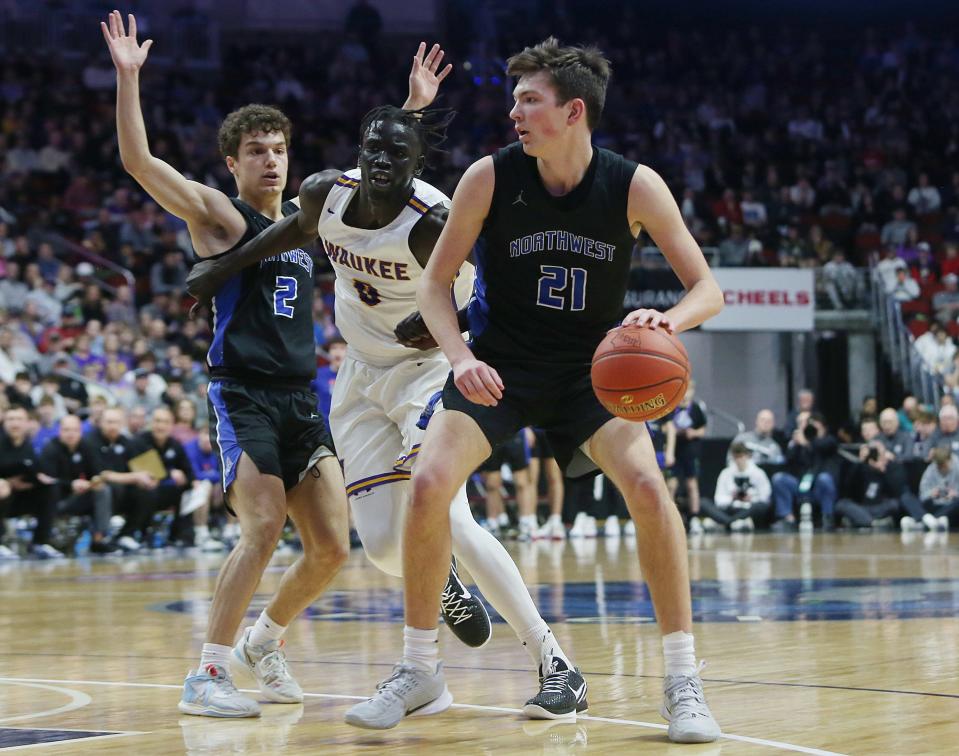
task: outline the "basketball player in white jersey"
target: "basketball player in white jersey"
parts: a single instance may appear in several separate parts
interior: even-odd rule
[[[191,273],[187,289],[201,301],[238,268],[320,237],[336,273],[336,322],[350,346],[333,392],[330,421],[338,453],[342,459],[354,522],[368,557],[387,574],[402,576],[401,535],[408,505],[410,472],[423,434],[421,418],[429,400],[441,390],[450,365],[436,348],[422,351],[398,342],[393,329],[416,320],[416,285],[445,222],[449,198],[416,177],[424,167],[428,152],[442,140],[451,114],[435,111],[410,112],[389,106],[370,111],[362,122],[359,168],[346,172],[326,171],[307,177],[300,189],[301,212],[272,226],[225,259],[200,262]],[[574,669],[536,609],[519,572],[501,544],[472,519],[464,487],[457,491],[450,506],[453,554],[467,568],[488,600],[513,628],[540,669],[541,690],[523,709],[530,718],[573,718],[587,707],[585,682],[581,681],[575,692],[544,683],[549,671],[559,665]],[[404,632],[406,652],[393,675],[432,674],[421,662],[437,642],[408,627]],[[376,696],[348,711],[346,722],[375,730],[393,727],[400,719]],[[453,700],[447,689],[431,701],[404,700],[401,711],[427,715],[445,710]],[[451,298],[459,305],[467,301],[473,285],[472,266],[464,262],[451,285]],[[449,584],[441,602],[448,622],[447,601],[460,602],[469,593],[452,594]]]

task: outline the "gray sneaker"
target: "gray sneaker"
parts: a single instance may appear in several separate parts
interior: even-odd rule
[[[712,742],[721,736],[721,729],[711,713],[705,700],[701,679],[698,674],[692,675],[667,675],[664,679],[664,701],[660,714],[669,722],[668,735],[670,740],[677,743],[701,743]]]
[[[350,708],[344,717],[347,724],[368,729],[388,729],[394,727],[406,716],[421,716],[440,713],[449,708],[453,699],[446,685],[441,662],[434,674],[415,666],[401,663],[394,666],[392,675],[377,686],[377,690],[373,697]]]

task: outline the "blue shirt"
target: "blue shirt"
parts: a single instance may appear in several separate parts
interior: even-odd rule
[[[316,393],[318,401],[317,404],[319,410],[328,426],[331,403],[333,389],[337,373],[328,366],[318,367],[315,379],[311,383],[311,388]]]
[[[195,478],[199,480],[207,480],[217,485],[221,481],[220,461],[216,451],[212,449],[209,453],[204,453],[199,446],[198,440],[194,439],[185,445],[184,449],[193,469]]]

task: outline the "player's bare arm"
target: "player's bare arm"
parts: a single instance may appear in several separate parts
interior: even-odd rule
[[[192,267],[187,279],[187,291],[201,305],[208,305],[216,292],[225,281],[243,269],[264,259],[310,243],[317,238],[319,217],[330,190],[341,174],[339,170],[329,169],[309,176],[303,181],[298,198],[300,210],[273,224],[245,244],[230,253],[201,261]]]
[[[630,187],[627,212],[629,222],[635,233],[644,228],[662,252],[686,290],[684,297],[665,313],[647,309],[634,310],[625,317],[622,324],[664,328],[671,332],[680,332],[697,326],[719,313],[723,305],[723,295],[697,243],[686,227],[674,198],[662,178],[650,168],[640,165],[635,172]]]
[[[448,64],[444,68],[439,69],[445,53],[438,44],[434,44],[428,53],[426,53],[426,43],[421,42],[416,53],[413,58],[409,79],[409,92],[407,100],[402,107],[406,110],[416,110],[426,107],[432,103],[436,96],[439,86],[452,70],[452,65]]]
[[[485,157],[468,168],[456,189],[448,217],[421,279],[417,295],[417,302],[426,325],[451,364],[456,385],[469,401],[494,407],[502,396],[503,384],[497,372],[484,362],[477,360],[462,338],[460,328],[449,294],[449,284],[469,255],[482,230],[483,224],[490,210],[495,182],[495,175],[492,157]]]
[[[426,268],[449,214],[448,207],[436,205],[418,221],[411,231],[409,242],[411,251],[421,267]],[[420,312],[417,311],[403,319],[396,327],[394,331],[397,341],[405,346],[425,350],[433,349],[439,346],[428,330]],[[468,330],[467,307],[457,310],[457,319],[461,332]]]
[[[186,221],[197,254],[201,257],[219,253],[235,244],[245,231],[245,224],[241,215],[222,192],[188,179],[167,163],[151,154],[140,103],[139,88],[139,73],[146,60],[153,41],[147,40],[138,44],[136,21],[132,14],[128,15],[128,28],[124,28],[122,16],[116,11],[112,11],[106,23],[101,22],[101,29],[117,71],[117,129],[121,160],[125,170],[167,211]]]

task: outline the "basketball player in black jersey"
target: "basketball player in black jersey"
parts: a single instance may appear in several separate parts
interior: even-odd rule
[[[230,658],[250,670],[269,701],[302,702],[302,691],[287,669],[280,639],[287,625],[322,592],[348,556],[348,520],[343,478],[325,422],[319,417],[309,383],[316,373],[311,312],[313,278],[311,257],[301,249],[291,249],[227,281],[213,299],[213,339],[208,359],[213,380],[209,388],[211,433],[221,455],[224,489],[241,525],[241,540],[223,565],[215,589],[200,667],[187,677],[179,707],[184,713],[221,717],[259,716],[259,703],[235,689],[229,673]],[[139,101],[139,73],[153,41],[137,44],[135,18],[130,14],[128,32],[118,11],[100,26],[117,70],[117,125],[121,159],[125,168],[164,209],[186,221],[196,253],[201,259],[226,254],[298,207],[281,199],[287,176],[290,123],[279,110],[252,104],[229,114],[220,129],[219,141],[227,166],[237,182],[237,199],[188,179],[150,152]],[[283,576],[278,590],[254,626],[246,629],[237,647],[230,650],[255,589],[274,550],[287,516],[295,522],[305,552]],[[410,76],[411,96],[405,106],[417,108],[432,101],[438,84],[436,70],[442,55],[436,45],[424,59],[425,45],[421,45]]]
[[[723,297],[667,186],[654,171],[591,144],[591,134],[601,116],[610,66],[596,48],[561,47],[551,38],[510,58],[507,73],[518,78],[511,115],[520,141],[471,165],[457,187],[447,222],[419,286],[418,300],[425,323],[454,368],[443,392],[444,410],[431,418],[412,477],[413,494],[403,540],[406,625],[423,633],[437,628],[437,592],[443,583],[451,549],[447,501],[497,444],[527,424],[544,428],[562,467],[580,450],[622,490],[636,526],[642,572],[648,584],[663,639],[665,667],[663,716],[669,720],[669,739],[678,742],[709,742],[721,733],[706,704],[694,653],[686,544],[680,516],[669,496],[645,425],[612,417],[598,402],[591,389],[589,369],[594,348],[620,318],[634,238],[644,226],[684,284],[687,295],[669,311],[636,310],[623,323],[678,332],[696,326],[721,311]],[[464,343],[449,296],[449,281],[473,249],[478,277],[469,313],[471,344]],[[578,688],[580,676],[558,664],[541,672],[558,690]],[[382,685],[388,691],[395,685],[393,677]],[[423,681],[423,686],[438,689],[436,682]]]

